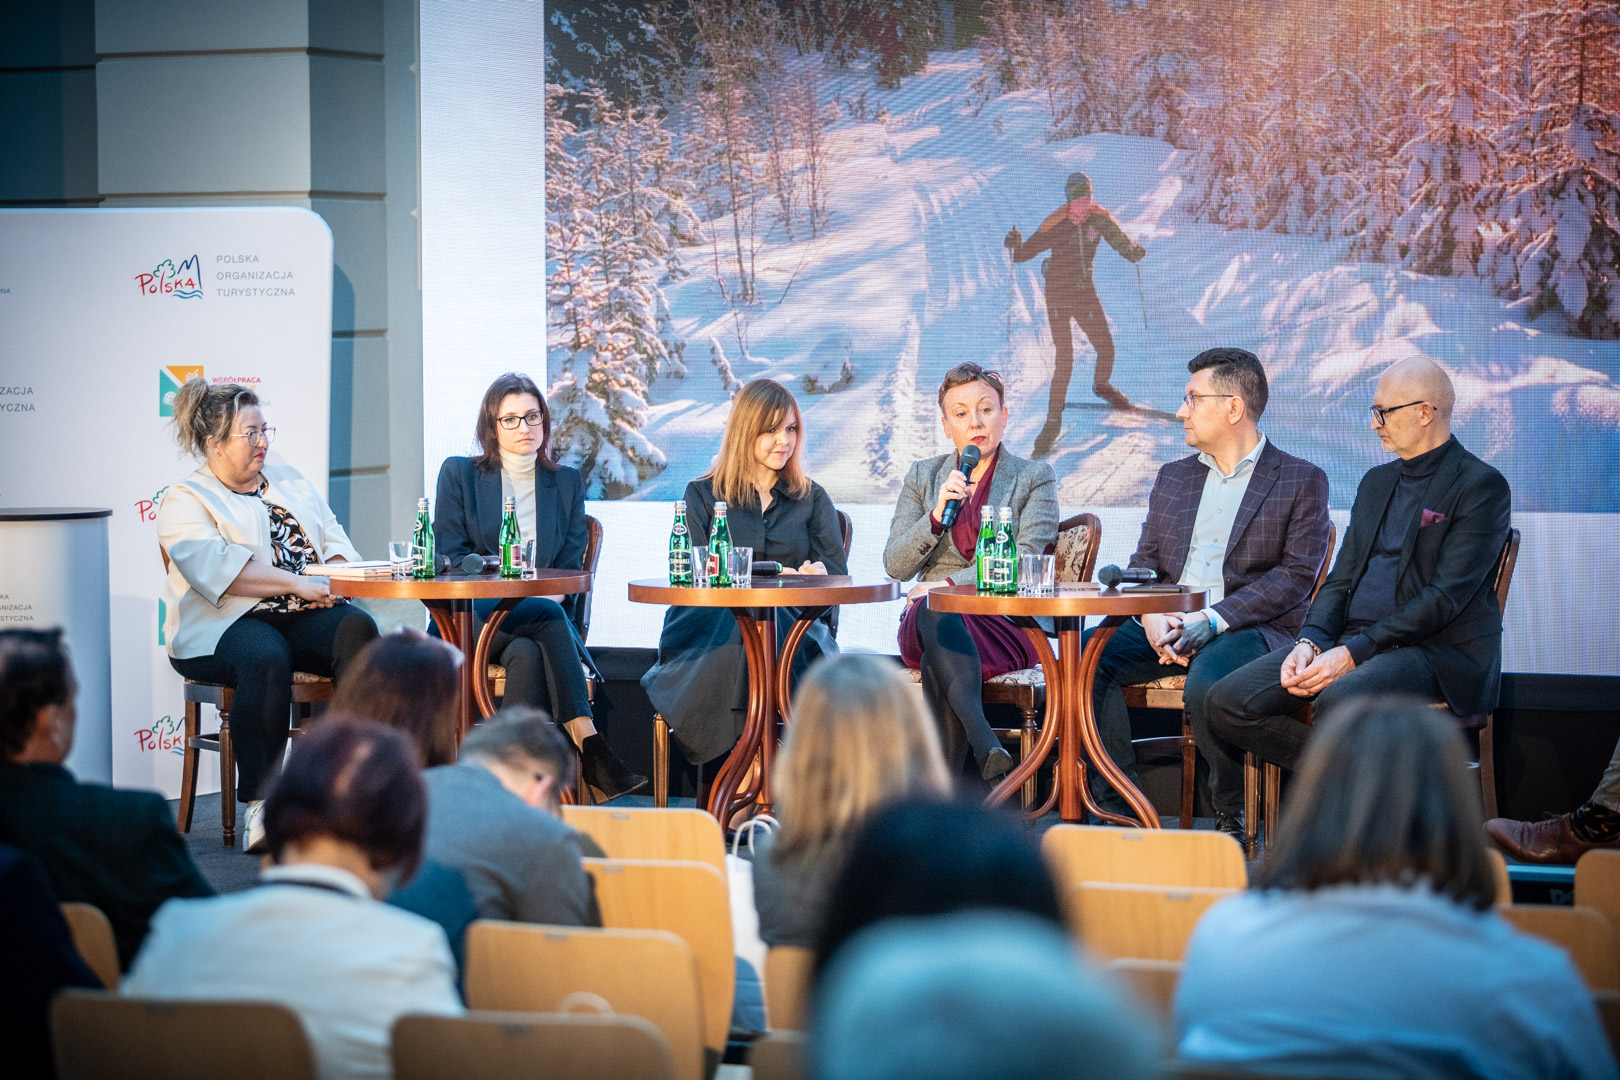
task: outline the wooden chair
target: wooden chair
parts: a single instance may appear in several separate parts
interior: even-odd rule
[[[241,1080],[316,1080],[312,1049],[298,1016],[282,1005],[253,1002],[189,1002],[131,998],[103,992],[63,990],[50,1007],[52,1037],[58,1080],[217,1080],[220,1076]]]
[[[814,953],[812,949],[795,946],[775,946],[768,950],[765,961],[764,986],[766,1017],[771,1030],[806,1031]]]
[[[1599,991],[1594,993],[1594,1000],[1612,1052],[1620,1059],[1620,992],[1612,991]]]
[[[661,714],[654,713],[654,753],[653,798],[655,807],[663,808],[668,806],[668,788],[670,753],[670,728]],[[841,509],[837,512],[846,564],[852,548],[853,526],[851,517]],[[835,607],[830,614],[830,629],[835,639],[837,634],[839,609]],[[706,801],[700,793],[697,804],[701,807]]]
[[[748,1062],[754,1080],[801,1080],[806,1074],[807,1037],[800,1031],[772,1031],[758,1038],[749,1049]]]
[[[1041,850],[1061,890],[1068,890],[1086,881],[1161,887],[1202,887],[1245,889],[1249,881],[1242,846],[1226,834],[1204,830],[1154,830],[1076,825],[1054,825],[1041,838]]]
[[[408,1015],[397,1019],[392,1030],[392,1057],[395,1080],[502,1080],[522,1076],[543,1076],[551,1080],[597,1080],[602,1077],[632,1077],[650,1080],[674,1080],[676,1072],[668,1046],[658,1028],[640,1016],[587,1013],[545,1014],[503,1012],[473,1012],[462,1016]]]
[[[1132,740],[1138,754],[1151,755],[1169,750],[1180,752],[1182,761],[1180,827],[1185,830],[1192,828],[1195,798],[1196,754],[1195,740],[1186,716],[1184,699],[1185,675],[1173,675],[1123,688],[1126,705],[1131,708],[1168,709],[1182,712],[1180,735]],[[1311,595],[1313,600],[1329,573],[1336,536],[1336,527],[1330,521],[1327,551],[1318,569]],[[1253,813],[1245,813],[1245,847],[1252,851],[1257,831]],[[1252,755],[1246,755],[1246,786],[1254,782],[1256,774]]]
[[[1608,850],[1598,849],[1583,854],[1576,862],[1574,884],[1574,905],[1602,913],[1610,922],[1612,927],[1620,928],[1620,850]],[[1620,945],[1620,933],[1616,942]]]
[[[230,715],[234,700],[234,689],[229,686],[186,679],[183,684],[184,738],[181,787],[177,821],[179,833],[190,833],[195,803],[199,752],[205,750],[220,754],[221,810],[224,847],[234,848],[236,844],[236,785],[235,764],[230,732]],[[309,718],[313,704],[331,701],[335,685],[330,678],[311,673],[294,671],[291,700],[302,721]],[[217,708],[220,722],[216,734],[201,733],[201,712],[204,704]],[[167,552],[160,547],[165,573],[169,573],[171,562]],[[301,729],[292,728],[294,735]]]
[[[1521,931],[1546,940],[1564,949],[1592,991],[1620,991],[1620,961],[1617,957],[1615,933],[1608,919],[1599,912],[1589,908],[1528,904],[1499,908],[1499,914]]]
[[[1187,943],[1198,920],[1211,905],[1240,891],[1232,888],[1167,888],[1088,882],[1070,889],[1070,916],[1078,937],[1097,958],[1107,961],[1121,957],[1182,962]]]
[[[1512,886],[1506,862],[1502,854],[1494,849],[1487,849],[1487,857],[1491,864],[1492,874],[1495,887],[1495,905],[1500,906],[1510,906],[1512,902]]]
[[[1497,816],[1496,782],[1494,764],[1494,711],[1456,719],[1462,728],[1477,731],[1478,741],[1477,764],[1481,786],[1484,817],[1488,819]],[[1499,601],[1499,610],[1505,613],[1521,539],[1520,529],[1511,528],[1496,566],[1494,590]],[[1269,849],[1279,813],[1282,770],[1278,764],[1266,762],[1264,766],[1265,841]],[[1313,711],[1308,705],[1303,712],[1303,722],[1312,723]],[[1433,707],[1450,711],[1446,701],[1433,703]]]
[[[593,516],[586,515],[587,538],[582,561],[582,569],[594,577],[598,567],[604,532],[602,522]],[[580,595],[574,613],[574,621],[582,643],[588,639],[594,588]],[[507,674],[505,667],[493,662],[487,665],[486,671],[491,697],[498,700],[504,698]],[[590,805],[593,801],[588,787],[581,774],[576,780],[573,792],[573,803],[579,805]],[[588,699],[594,703],[598,690],[594,676],[587,669],[586,678]],[[558,718],[559,722],[572,718]]]
[[[716,1054],[724,1053],[732,1010],[736,971],[728,889],[724,874],[707,863],[647,860],[586,858],[582,861],[593,880],[604,927],[616,929],[664,930],[676,935],[688,945],[695,956],[702,996],[706,1046]]]
[[[116,990],[120,982],[120,970],[116,944],[110,922],[102,911],[94,905],[78,902],[67,902],[60,905],[62,915],[67,923],[75,946],[81,957],[107,990]]]
[[[695,957],[687,944],[676,935],[662,930],[570,928],[480,920],[470,925],[466,937],[465,998],[470,1009],[538,1013],[559,1012],[568,1004],[599,999],[618,1016],[639,1016],[656,1026],[667,1044],[677,1080],[702,1080],[704,1073],[704,1005]]]
[[[1180,962],[1131,958],[1116,958],[1105,965],[1107,970],[1132,989],[1143,1003],[1153,1007],[1162,1021],[1168,1021],[1172,1014],[1175,994],[1183,968]]]
[[[564,821],[593,840],[609,859],[688,861],[705,863],[725,874],[725,841],[717,820],[704,811],[693,808],[627,808],[591,807],[572,805],[561,808]]]

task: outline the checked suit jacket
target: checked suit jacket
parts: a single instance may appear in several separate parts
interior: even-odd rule
[[[1257,626],[1269,649],[1278,649],[1296,640],[1304,621],[1315,579],[1329,549],[1328,480],[1322,468],[1284,452],[1268,439],[1258,458],[1230,532],[1222,568],[1224,598],[1213,607],[1232,631]],[[1137,549],[1129,565],[1156,570],[1164,581],[1178,581],[1185,567],[1198,509],[1209,469],[1194,455],[1164,464],[1156,477]]]

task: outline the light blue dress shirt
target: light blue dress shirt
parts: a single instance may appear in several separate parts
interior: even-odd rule
[[[1199,453],[1199,460],[1208,470],[1195,521],[1185,565],[1178,584],[1207,592],[1209,603],[1200,613],[1207,617],[1217,634],[1227,630],[1227,624],[1213,609],[1224,597],[1223,565],[1233,523],[1250,482],[1257,460],[1268,441],[1262,432],[1259,440],[1249,453],[1239,461],[1230,474],[1223,474],[1211,454]]]

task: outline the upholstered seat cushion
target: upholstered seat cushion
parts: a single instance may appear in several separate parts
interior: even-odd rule
[[[1034,667],[1005,673],[986,680],[987,684],[1045,686],[1044,673],[1040,667]],[[921,672],[915,669],[906,669],[912,682],[920,684]]]
[[[1160,678],[1134,685],[1144,689],[1169,690],[1181,690],[1185,688],[1186,674],[1164,676]]]
[[[313,673],[305,672],[293,672],[293,682],[296,684],[328,683],[332,681],[329,677],[321,676]]]
[[[1091,531],[1086,525],[1080,525],[1059,532],[1054,548],[1056,580],[1062,582],[1077,582],[1081,580],[1081,570],[1085,566],[1092,542]]]

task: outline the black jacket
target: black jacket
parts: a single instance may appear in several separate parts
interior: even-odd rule
[[[1511,493],[1505,477],[1454,440],[1423,494],[1420,509],[1407,526],[1396,579],[1395,611],[1360,631],[1382,652],[1399,647],[1417,647],[1426,653],[1451,710],[1464,717],[1494,710],[1499,695],[1502,617],[1494,589],[1495,570],[1510,530]],[[1324,649],[1334,646],[1343,631],[1351,597],[1363,574],[1400,474],[1400,460],[1370,469],[1358,487],[1345,538],[1331,572],[1307,614],[1303,635]]]
[[[66,769],[56,765],[0,763],[0,842],[30,851],[45,867],[58,901],[92,903],[109,918],[117,944],[121,969],[127,970],[147,931],[149,918],[159,905],[173,897],[209,897],[215,893],[197,869],[178,831],[166,801],[156,793],[118,790],[100,785],[79,783]]]

